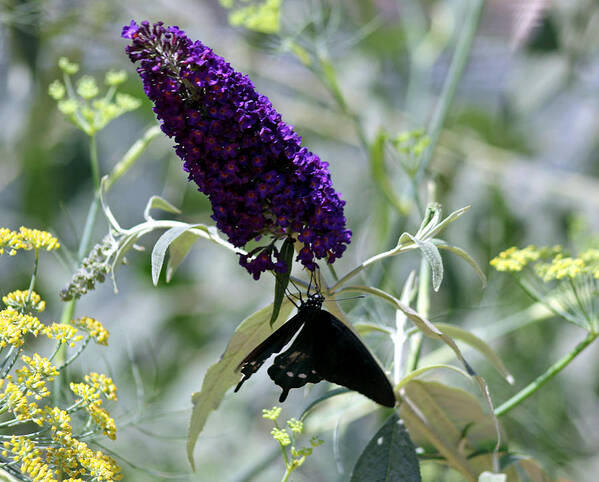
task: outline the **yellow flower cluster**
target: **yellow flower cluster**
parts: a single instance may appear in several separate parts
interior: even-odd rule
[[[19,233],[3,227],[0,227],[0,255],[4,253],[4,249],[8,248],[8,253],[10,256],[14,256],[18,249],[27,249],[27,244]]]
[[[50,232],[28,228],[21,226],[18,232],[5,228],[0,228],[0,254],[4,254],[4,248],[8,248],[8,254],[12,256],[20,249],[27,250],[36,249],[34,250],[45,249],[51,251],[60,248],[60,244],[57,239]]]
[[[6,458],[10,456],[14,462],[21,462],[20,471],[36,482],[57,482],[56,476],[58,476],[58,471],[51,470],[49,466],[42,461],[42,453],[40,449],[36,447],[35,443],[24,436],[12,436],[11,440],[3,443],[5,448],[1,454]]]
[[[289,435],[286,431],[285,429],[279,429],[275,427],[271,430],[271,434],[276,441],[283,447],[287,446],[291,444],[291,440]]]
[[[271,409],[262,409],[263,413],[262,417],[266,419],[269,419],[275,421],[279,416],[281,412],[281,407],[277,407],[275,406]]]
[[[8,307],[24,312],[29,309],[32,309],[38,312],[41,312],[45,310],[45,302],[41,299],[40,295],[33,291],[32,291],[28,304],[27,301],[29,294],[29,290],[17,290],[8,294],[2,298],[3,303]]]
[[[89,333],[97,344],[106,345],[108,344],[109,333],[98,320],[90,317],[83,317],[79,319],[74,321],[74,325]]]
[[[60,323],[52,323],[52,325],[46,326],[44,327],[43,332],[47,337],[55,340],[61,343],[66,343],[73,347],[75,343],[79,341],[83,338],[82,335],[79,335],[77,329],[72,326],[66,324]]]
[[[53,381],[55,377],[59,375],[58,369],[47,359],[35,353],[32,358],[24,354],[21,358],[26,365],[16,371],[18,384],[24,384],[27,390],[26,396],[34,396],[36,400],[49,396],[50,392],[46,386],[45,381]]]
[[[52,440],[60,445],[43,448],[38,447],[35,442],[24,436],[13,436],[10,441],[4,442],[4,450],[1,454],[6,458],[10,458],[17,463],[21,462],[21,472],[28,475],[35,481],[56,482],[59,474],[66,478],[60,480],[74,482],[82,480],[81,476],[91,480],[102,481],[117,481],[122,479],[121,470],[114,460],[99,451],[94,452],[87,444],[72,437],[72,429],[70,423],[70,417],[67,412],[56,407],[52,408],[46,407],[43,412],[43,423],[50,426],[50,432]],[[51,470],[51,466],[57,469]]]
[[[30,402],[19,386],[13,383],[10,375],[3,379],[0,380],[0,389],[4,388],[4,392],[0,394],[0,404],[12,412],[15,418],[20,421],[26,421],[31,420],[41,426],[41,421],[40,417],[42,413],[38,406],[35,402]]]
[[[496,257],[489,262],[497,271],[505,271],[514,272],[521,271],[528,263],[537,261],[541,256],[541,252],[533,244],[523,249],[517,249],[516,247],[512,247],[502,252]]]
[[[116,391],[118,391],[111,378],[104,376],[106,375],[95,373],[91,373],[84,377],[86,383],[70,383],[70,389],[80,398],[79,402],[84,405],[93,422],[100,428],[106,436],[113,440],[116,438],[116,426],[114,421],[106,410],[101,407],[102,403],[100,396],[100,392],[108,399],[117,401]]]
[[[303,431],[304,426],[303,422],[300,421],[294,418],[293,418],[289,420],[288,419],[287,424],[293,433],[301,434]]]
[[[585,265],[583,260],[578,258],[566,257],[559,253],[550,263],[543,263],[536,266],[537,274],[546,282],[554,280],[568,279],[573,279],[579,276],[583,273]]]
[[[97,390],[103,393],[106,398],[110,400],[116,401],[117,399],[116,393],[117,389],[113,382],[111,378],[104,375],[92,372],[84,377],[85,381]]]
[[[37,317],[27,314],[22,314],[12,308],[8,308],[0,312],[0,348],[4,348],[9,344],[16,347],[22,346],[24,342],[24,337],[28,332],[36,336],[45,329]]]

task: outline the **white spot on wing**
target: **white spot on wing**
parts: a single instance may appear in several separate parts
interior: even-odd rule
[[[384,438],[383,437],[379,437],[377,440],[377,445],[382,445],[384,440]]]
[[[286,375],[289,377],[293,377],[294,375],[294,373],[290,371],[286,372]]]
[[[297,376],[302,379],[306,379],[307,377],[307,375],[303,373],[301,373]]]

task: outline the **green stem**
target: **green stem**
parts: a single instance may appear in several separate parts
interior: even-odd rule
[[[120,179],[133,165],[145,150],[150,142],[161,133],[160,126],[153,126],[146,130],[142,137],[135,142],[125,154],[121,160],[115,165],[104,184],[104,190],[108,191],[118,179]]]
[[[484,4],[484,0],[471,0],[472,5],[469,17],[465,20],[463,29],[458,39],[455,51],[445,83],[438,103],[430,123],[428,131],[430,139],[430,143],[423,156],[419,174],[422,176],[426,170],[430,162],[434,150],[438,142],[442,128],[446,119],[449,109],[453,101],[455,93],[470,54]]]
[[[32,294],[35,287],[37,276],[39,261],[39,250],[37,247],[34,252],[34,264],[31,278],[27,296],[25,301],[24,306],[23,312],[29,304],[32,298]]]
[[[423,258],[421,259],[418,283],[417,310],[420,315],[427,319],[430,311],[430,267],[427,261]],[[409,373],[417,369],[422,347],[423,335],[420,331],[411,338],[410,351],[407,362],[406,373]]]
[[[526,387],[496,409],[495,413],[497,417],[504,415],[536,392],[540,388],[568,365],[570,362],[599,336],[599,333],[595,333],[591,332],[569,353],[563,357],[554,364],[543,374],[538,377]]]

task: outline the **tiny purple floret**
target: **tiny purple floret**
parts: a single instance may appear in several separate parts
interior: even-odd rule
[[[331,263],[341,257],[351,239],[343,211],[344,202],[333,188],[327,163],[301,145],[301,139],[273,107],[268,98],[258,93],[247,76],[234,70],[224,59],[198,41],[193,42],[177,26],[167,27],[161,22],[151,25],[147,21],[139,24],[133,21],[122,30],[122,37],[133,41],[125,50],[133,63],[140,62],[137,71],[142,79],[146,95],[152,100],[163,131],[175,140],[175,151],[184,162],[184,170],[211,202],[217,226],[235,247],[243,247],[250,241],[267,235],[273,241],[240,257],[240,262],[256,279],[266,270],[283,271],[287,268],[273,242],[287,238],[300,241],[303,245],[296,258],[309,270],[315,270],[317,258]]]

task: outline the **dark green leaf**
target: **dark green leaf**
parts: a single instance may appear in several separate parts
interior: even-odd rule
[[[280,250],[281,258],[287,265],[287,270],[281,273],[276,271],[275,276],[275,290],[272,315],[270,321],[271,326],[278,317],[280,309],[289,281],[293,260],[294,249],[293,244],[293,238],[287,238],[284,242]]]
[[[417,455],[413,444],[405,427],[397,415],[393,414],[370,441],[358,460],[351,476],[350,482],[402,482],[421,481],[420,469]]]

